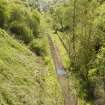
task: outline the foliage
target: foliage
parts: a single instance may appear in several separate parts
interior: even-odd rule
[[[0,27],[4,28],[6,24],[8,18],[8,14],[7,3],[5,0],[0,0]]]
[[[22,23],[17,22],[13,22],[12,24],[11,22],[10,30],[15,36],[17,39],[21,40],[25,43],[27,44],[28,43],[33,39],[33,35],[32,31],[26,24],[21,22]]]
[[[94,20],[94,25],[96,28],[96,32],[97,38],[99,41],[99,43],[101,46],[104,45],[105,37],[104,29],[105,25],[105,17],[104,12],[105,14],[104,8],[105,10],[105,4],[104,4],[100,6],[96,9],[96,18]]]
[[[39,63],[38,63],[40,59],[36,56],[23,45],[14,39],[3,30],[0,29],[0,104],[9,105],[41,105],[43,102],[43,105],[53,105],[51,104],[58,105],[63,105],[63,99],[61,95],[61,91],[56,78],[54,68],[52,63],[49,63],[50,67],[49,68],[44,65],[45,64]]]
[[[39,19],[40,16],[38,12],[39,11],[33,10],[32,10],[31,14],[29,10],[27,13],[27,15],[25,20],[27,23],[26,24],[32,29],[33,33],[34,36],[37,37],[38,37],[39,33],[40,25],[40,17]]]
[[[47,51],[46,46],[46,42],[44,41],[47,41],[43,38],[36,38],[38,39],[34,39],[30,44],[30,49],[35,53],[37,54],[35,55],[41,56],[45,56],[47,54],[46,49]]]
[[[1,13],[0,14],[1,15],[0,18],[1,16],[0,21],[1,27],[4,27],[5,25],[6,30],[11,30],[9,31],[13,32],[13,34],[15,33],[17,39],[19,39],[26,43],[29,43],[33,38],[34,37],[38,37],[39,31],[40,20],[39,16],[40,17],[38,12],[37,10],[33,10],[31,7],[27,7],[21,0],[20,1],[14,0],[16,1],[9,0],[11,1],[6,2],[6,0],[2,1],[0,1],[0,6],[1,4],[0,9]],[[21,39],[20,37],[21,35]]]
[[[91,82],[91,88],[93,92],[94,98],[95,99],[94,102],[96,104],[104,105],[105,101],[104,99],[105,97],[104,86],[105,88],[105,81],[104,83],[105,79],[104,76],[105,78],[105,71],[104,64],[105,66],[104,62],[105,64],[104,59],[105,48],[101,48],[101,49],[95,60],[93,67],[89,70],[89,75],[88,73],[90,84]]]
[[[55,32],[59,37],[60,41],[61,39],[62,44],[66,50],[69,56],[70,64],[69,69],[75,76],[76,74],[76,78],[80,80],[80,85],[77,86],[81,88],[80,89],[78,92],[78,95],[83,98],[87,101],[93,101],[93,99],[95,103],[94,97],[98,97],[96,93],[95,95],[93,91],[94,90],[96,89],[92,87],[97,87],[89,78],[90,72],[96,72],[98,67],[97,67],[94,69],[92,69],[93,71],[90,70],[93,66],[97,57],[97,53],[98,55],[101,48],[102,47],[104,47],[105,43],[104,44],[105,40],[104,23],[105,18],[104,13],[105,5],[103,0],[103,2],[94,0],[70,0],[67,4],[53,8],[51,8],[51,16],[53,19],[53,28]],[[99,81],[103,84],[103,83],[99,78],[101,77],[98,77]],[[100,90],[98,85],[97,91],[101,91]],[[103,86],[104,87],[100,89],[103,91],[105,87]],[[97,77],[96,73],[92,73],[96,76],[94,77]],[[104,71],[104,64],[102,64],[103,66],[103,71]],[[104,73],[105,72],[100,71],[103,75]],[[103,100],[103,98],[98,99],[101,100]],[[99,84],[97,83],[96,83],[97,85]],[[103,105],[102,102],[101,105]]]
[[[56,78],[53,65],[50,54],[48,44],[48,40],[44,39],[45,35],[41,36],[38,34],[46,32],[52,35],[52,28],[55,36],[57,35],[55,39],[53,39],[60,49],[62,58],[63,59],[64,67],[68,69],[68,72],[73,74],[77,83],[75,87],[77,93],[77,97],[84,101],[82,102],[85,104],[89,102],[95,105],[99,104],[100,105],[104,105],[105,101],[105,66],[104,68],[105,62],[104,60],[105,56],[105,4],[104,0],[67,0],[67,2],[64,0],[59,1],[55,0],[50,2],[41,0],[0,0],[0,27],[6,31],[0,30],[0,76],[0,104],[19,105],[25,105],[23,104],[32,105],[46,105],[46,104],[50,105],[54,104],[55,105],[62,105],[63,103],[60,90]],[[32,52],[30,52],[25,46],[21,45],[16,41],[9,36],[13,36],[20,41],[20,40],[29,45],[29,48]],[[38,63],[42,62],[42,56],[44,59],[45,63],[48,68],[48,70],[43,63],[38,65],[36,62],[36,58]],[[50,8],[48,12],[44,13],[43,15],[39,13],[43,9],[47,9]],[[38,92],[33,92],[33,90],[37,90],[35,89],[39,88]],[[37,58],[33,53],[33,51],[38,56],[41,56]],[[51,16],[44,19],[46,15]],[[38,100],[35,101],[35,96]],[[4,31],[10,33],[9,35]],[[47,70],[43,73],[44,69]],[[43,65],[45,67],[39,67]],[[47,96],[48,100],[45,99]],[[39,68],[38,70],[35,68]]]

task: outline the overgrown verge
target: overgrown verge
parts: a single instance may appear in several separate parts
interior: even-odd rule
[[[58,105],[63,105],[62,97],[60,92],[60,88],[57,81],[55,74],[54,68],[52,67],[50,63],[48,64],[50,65],[48,69],[44,64],[39,62],[40,59],[27,49],[24,45],[20,44],[14,39],[8,35],[5,31],[0,29],[0,104],[7,105],[49,105],[53,105],[51,104]]]

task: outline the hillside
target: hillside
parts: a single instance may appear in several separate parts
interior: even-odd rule
[[[0,0],[0,105],[105,105],[105,1],[103,0]]]
[[[0,105],[43,105],[52,105],[53,103],[57,103],[57,105],[62,105],[63,103],[63,98],[62,98],[60,89],[55,75],[54,67],[52,65],[52,69],[50,66],[50,69],[43,64],[45,63],[38,63],[40,59],[31,52],[25,47],[25,45],[20,44],[14,39],[8,35],[5,31],[0,29]],[[57,97],[57,101],[56,99]]]

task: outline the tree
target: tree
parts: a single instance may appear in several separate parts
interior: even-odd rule
[[[97,52],[98,52],[100,48],[96,49],[97,43],[96,29],[94,25],[94,21],[96,12],[95,8],[97,8],[99,4],[98,3],[97,1],[93,0],[92,1],[88,0],[71,0],[68,4],[67,6],[63,5],[61,7],[57,7],[57,8],[53,10],[55,11],[52,15],[52,16],[54,19],[54,28],[56,32],[57,32],[62,43],[66,49],[67,52],[70,60],[70,66],[69,70],[73,72],[73,73],[77,75],[77,78],[79,78],[82,84],[82,91],[83,89],[85,94],[85,90],[87,95],[83,98],[88,99],[91,97],[92,97],[91,90],[91,86],[88,75],[89,71],[90,67],[91,69],[92,61],[96,58]]]

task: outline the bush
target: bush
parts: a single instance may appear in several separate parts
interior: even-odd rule
[[[93,92],[94,96],[94,102],[98,105],[104,105],[105,103],[105,48],[101,48],[100,52],[98,53],[94,63],[93,68],[89,70],[89,77],[94,89],[92,92]]]
[[[30,40],[31,42],[34,36],[37,37],[39,31],[39,27],[40,21],[38,11],[34,10],[30,7],[25,6],[23,1],[19,0],[0,0],[0,28],[6,28],[4,29],[8,30],[15,35],[16,38],[23,41],[23,42],[27,44],[28,42],[29,44]]]
[[[10,27],[10,31],[15,34],[15,37],[20,40],[22,40],[25,44],[26,42],[26,44],[30,42],[33,38],[32,30],[24,23],[17,22],[13,22]]]
[[[27,11],[27,15],[25,21],[26,21],[28,26],[33,30],[33,33],[35,37],[38,37],[39,28],[40,22],[39,13],[38,15],[37,11],[33,10],[35,11],[29,12],[31,11]]]
[[[29,9],[30,8],[25,7],[25,5],[21,4],[14,4],[14,3],[10,5],[13,7],[10,7],[10,16],[9,23],[11,24],[12,22],[12,26],[15,28],[18,27],[18,28],[19,30],[23,30],[23,26],[22,24],[19,23],[24,23],[26,26],[24,27],[29,27],[27,28],[31,29],[31,34],[32,32],[34,36],[37,37],[39,30],[39,26],[40,22],[39,15],[37,12],[37,11]],[[15,33],[20,34],[20,32],[15,32]],[[14,23],[16,22],[20,22],[18,23]],[[14,29],[12,29],[13,31],[14,32]],[[15,24],[16,24],[18,25],[16,26]],[[20,29],[19,28],[22,28],[22,29]]]
[[[38,38],[36,39],[35,39],[31,42],[30,47],[30,48],[33,52],[39,56],[43,56],[46,55],[47,51],[46,53],[46,45],[44,41],[44,39]]]
[[[6,6],[7,8],[7,5],[5,1],[6,0],[0,0],[0,27],[3,28],[4,28],[5,25],[8,17],[8,13],[7,15],[8,12]]]
[[[9,5],[10,9],[10,18],[9,22],[18,21],[24,21],[25,16],[25,12],[27,11],[27,8],[24,7],[24,5],[20,4],[11,3],[13,4]]]

